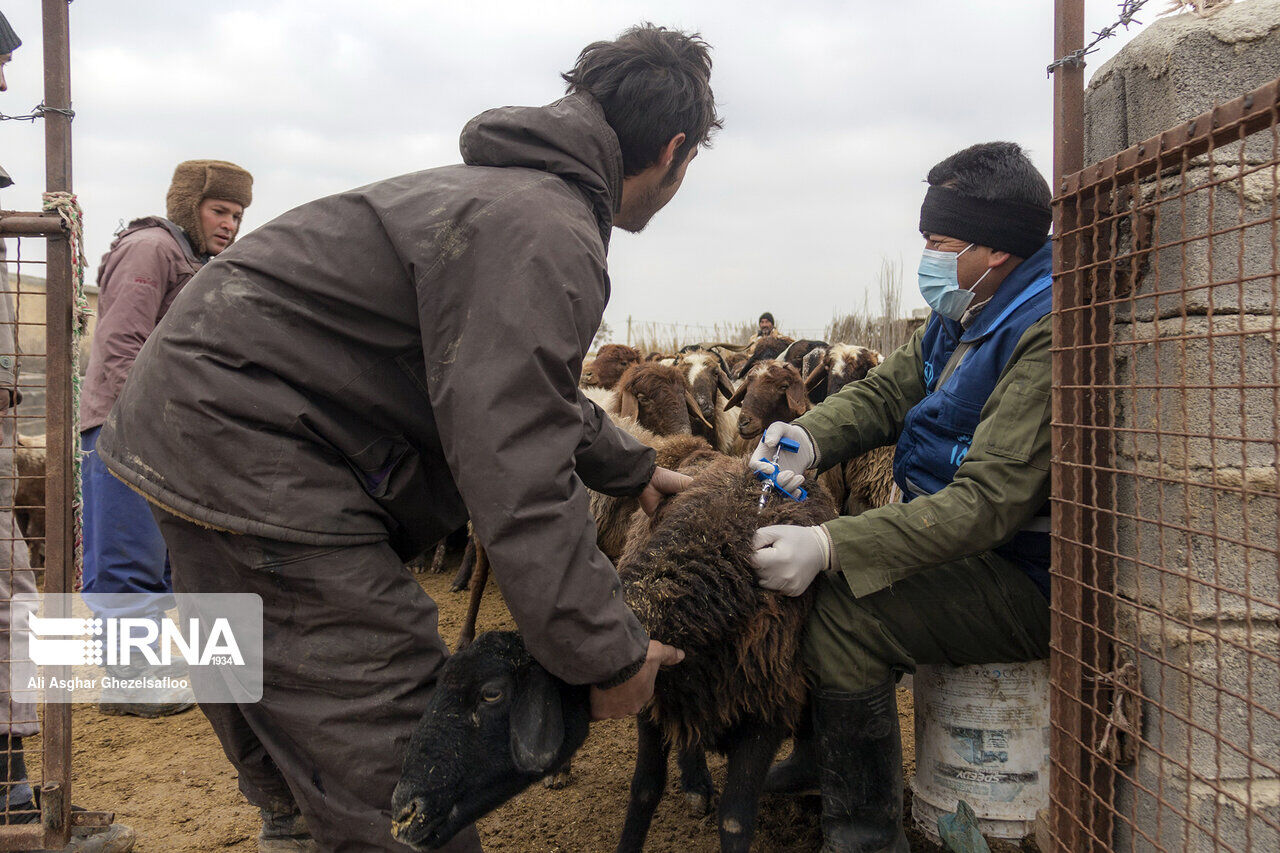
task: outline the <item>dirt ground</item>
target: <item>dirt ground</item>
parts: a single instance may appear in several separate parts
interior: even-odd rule
[[[77,706],[73,713],[73,802],[89,808],[115,811],[118,821],[138,830],[138,853],[207,853],[211,851],[256,851],[257,813],[238,793],[235,775],[205,719],[198,711],[156,720],[101,716],[94,706]],[[629,720],[596,723],[583,749],[574,759],[574,781],[561,791],[535,786],[479,823],[486,851],[590,853],[613,850],[621,829],[634,757],[634,723]],[[817,801],[767,797],[762,804],[755,849],[767,853],[816,850],[820,847]],[[646,849],[658,853],[712,853],[719,849],[714,817],[692,817],[676,788],[678,773],[672,762],[671,786],[656,815]],[[456,640],[468,594],[448,592],[452,571],[442,575],[418,574],[423,587],[439,602],[441,631],[451,646]],[[480,615],[479,630],[514,627],[504,605],[492,585]],[[914,764],[911,692],[899,689],[899,705],[908,778]],[[723,783],[724,761],[711,755],[711,768],[718,785]],[[938,850],[912,831],[912,850]]]

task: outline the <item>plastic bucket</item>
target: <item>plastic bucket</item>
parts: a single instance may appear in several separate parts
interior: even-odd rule
[[[914,678],[916,753],[916,771],[912,781],[914,822],[929,836],[936,840],[938,816],[955,811],[961,798],[973,808],[984,836],[1018,840],[1032,833],[1037,812],[1049,804],[1049,661],[956,667],[919,666]]]

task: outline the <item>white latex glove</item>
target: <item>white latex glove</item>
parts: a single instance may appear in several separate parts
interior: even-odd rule
[[[752,544],[755,549],[752,560],[760,587],[796,597],[805,591],[819,572],[827,569],[830,565],[831,545],[828,535],[821,526],[772,525],[757,529]]]
[[[779,455],[777,482],[788,491],[792,492],[803,483],[805,471],[815,464],[816,453],[808,433],[798,426],[782,422],[774,422],[765,431],[751,456],[750,469],[768,474],[773,471],[772,459],[777,449],[779,440],[785,437],[793,440],[800,446],[797,452],[782,451]]]

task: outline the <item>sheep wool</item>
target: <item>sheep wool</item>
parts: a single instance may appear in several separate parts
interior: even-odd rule
[[[176,167],[166,198],[167,218],[181,228],[189,237],[198,255],[206,255],[208,251],[205,236],[200,225],[199,206],[205,199],[212,198],[234,202],[247,208],[251,204],[253,177],[248,171],[230,162],[218,160],[189,160],[181,163]]]
[[[752,536],[758,527],[773,524],[815,525],[836,517],[831,497],[813,479],[806,482],[810,497],[801,503],[774,497],[757,513],[760,483],[748,473],[746,460],[723,459],[692,472],[696,481],[665,504],[652,521],[638,514],[618,566],[626,599],[652,638],[683,649],[688,657],[680,665],[659,672],[653,702],[646,711],[674,746],[722,748],[722,737],[747,719],[794,731],[808,693],[799,656],[800,638],[813,593],[791,598],[758,587],[750,561]]]

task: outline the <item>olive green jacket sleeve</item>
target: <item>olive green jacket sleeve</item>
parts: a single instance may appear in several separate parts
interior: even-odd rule
[[[878,447],[896,443],[907,414],[926,394],[923,378],[922,342],[924,326],[916,330],[908,342],[888,356],[861,381],[851,383],[795,421],[813,439],[817,457],[816,468],[825,470]]]
[[[833,561],[856,597],[874,593],[922,569],[981,553],[1004,544],[1031,521],[1048,499],[1050,488],[1050,356],[1051,334],[1050,317],[1045,317],[1025,332],[981,414],[969,453],[948,486],[932,495],[876,508],[854,517],[841,517],[825,524],[833,545]],[[823,462],[834,445],[820,445]]]

